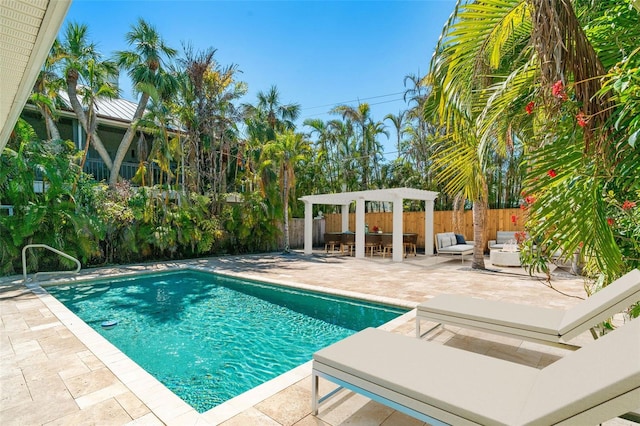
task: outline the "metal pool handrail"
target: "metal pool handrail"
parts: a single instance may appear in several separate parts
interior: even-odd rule
[[[76,271],[63,271],[41,272],[36,273],[34,277],[37,277],[39,273],[43,275],[48,274],[50,275],[57,274],[78,273],[81,268],[81,264],[79,260],[61,251],[49,246],[45,244],[28,244],[23,248],[22,253],[23,278],[23,282],[27,282],[26,254],[27,248],[45,248],[70,260],[74,261],[77,265]]]

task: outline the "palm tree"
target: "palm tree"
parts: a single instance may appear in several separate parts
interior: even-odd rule
[[[529,207],[529,230],[538,240],[538,247],[547,247],[547,252],[561,251],[570,255],[579,249],[589,254],[588,259],[594,269],[603,273],[607,282],[619,275],[626,266],[606,218],[607,204],[601,195],[614,186],[620,194],[631,194],[629,180],[621,185],[620,177],[625,176],[637,156],[618,140],[622,127],[608,118],[623,107],[612,104],[610,96],[617,90],[604,92],[601,87],[606,69],[621,69],[615,64],[633,51],[640,36],[640,15],[625,2],[612,1],[590,2],[562,0],[555,1],[489,0],[458,5],[444,32],[432,65],[446,71],[433,79],[440,85],[441,112],[450,113],[444,117],[452,119],[454,109],[466,113],[467,123],[475,124],[479,147],[501,139],[504,146],[517,139],[525,142],[526,181],[524,190],[533,201]],[[463,129],[445,121],[454,132]]]
[[[60,43],[60,53],[63,73],[66,84],[67,92],[73,111],[88,137],[90,136],[96,150],[107,167],[112,170],[113,163],[105,147],[94,128],[90,129],[90,125],[77,92],[79,83],[86,84],[82,79],[88,73],[87,68],[90,61],[95,64],[100,63],[104,64],[110,73],[116,71],[109,65],[108,61],[103,61],[94,44],[88,41],[88,26],[74,23],[70,23],[65,30],[65,37]]]
[[[392,114],[390,113],[385,116],[383,120],[388,120],[392,122],[393,125],[396,132],[397,148],[398,157],[401,152],[402,138],[405,132],[405,118],[407,114],[407,110],[402,110],[404,111],[399,111],[397,115]]]
[[[264,147],[262,153],[262,166],[275,168],[280,181],[282,198],[284,207],[283,211],[284,219],[284,236],[285,242],[284,253],[290,252],[289,233],[289,198],[295,190],[295,171],[296,165],[307,158],[307,153],[311,150],[308,141],[304,139],[304,135],[300,133],[296,133],[292,130],[285,130],[284,132],[278,133],[275,141],[268,142]]]
[[[362,182],[361,189],[365,190],[369,188],[369,184],[370,142],[367,137],[367,124],[372,121],[370,114],[370,106],[366,103],[361,103],[356,108],[346,105],[339,105],[332,109],[331,113],[342,115],[343,119],[346,119],[358,124],[360,131],[360,141],[359,146],[362,175]]]
[[[257,95],[257,105],[244,104],[245,115],[265,121],[270,129],[270,133],[268,136],[271,140],[275,139],[276,132],[282,132],[286,130],[291,130],[295,128],[294,120],[297,120],[300,114],[300,105],[296,103],[282,104],[280,100],[280,94],[276,86],[271,86],[267,92],[260,91]]]
[[[117,97],[118,91],[116,87],[109,79],[117,73],[115,63],[108,61],[102,61],[98,62],[93,59],[87,60],[85,76],[82,81],[86,84],[81,86],[80,92],[82,103],[86,106],[88,127],[87,138],[85,143],[85,147],[81,161],[80,167],[83,168],[85,163],[92,137],[97,133],[97,120],[95,106],[95,101],[99,99],[112,99]]]
[[[173,91],[177,84],[175,78],[170,74],[165,72],[163,68],[164,60],[172,58],[178,51],[166,45],[156,29],[141,18],[137,22],[126,35],[126,41],[134,50],[116,52],[118,64],[127,70],[136,91],[140,92],[140,98],[132,120],[119,145],[110,175],[109,184],[113,187],[117,182],[121,166],[132,142],[135,132],[135,124],[143,115],[147,104],[152,93],[158,93],[161,97]]]
[[[60,42],[56,39],[37,78],[30,100],[33,103],[37,106],[44,120],[47,132],[47,138],[55,140],[60,139],[60,134],[55,121],[57,117],[57,105],[61,103],[60,92],[65,87],[65,81],[58,76],[55,71],[55,67],[61,59],[61,53]]]

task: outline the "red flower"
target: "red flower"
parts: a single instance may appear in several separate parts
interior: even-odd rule
[[[525,204],[521,204],[520,207],[520,209],[525,210],[526,208]]]
[[[526,232],[524,231],[520,231],[515,233],[515,238],[517,243],[520,244],[524,242],[526,240],[527,236]]]
[[[584,114],[585,113],[581,111],[576,115],[577,123],[580,127],[584,127],[586,126],[588,121],[588,117]]]
[[[547,171],[547,175],[552,178],[555,178],[557,175],[556,171],[553,169],[551,169]]]
[[[623,210],[629,210],[635,207],[636,207],[636,202],[626,200],[626,201],[623,202],[622,207]]]
[[[527,204],[533,204],[535,201],[535,197],[531,196],[526,196],[524,200]]]
[[[535,106],[535,103],[532,101],[526,105],[525,110],[527,113],[528,114],[532,114],[533,110]]]
[[[607,218],[607,223],[609,226],[613,226],[615,224],[615,220],[612,218]]]
[[[562,81],[558,80],[557,82],[553,84],[552,89],[552,95],[557,98],[564,100],[566,100],[567,96],[564,90],[564,85]]]

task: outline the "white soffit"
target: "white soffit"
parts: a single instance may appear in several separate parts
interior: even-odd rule
[[[28,98],[40,70],[56,37],[72,0],[0,0],[0,155],[4,148],[14,126]]]

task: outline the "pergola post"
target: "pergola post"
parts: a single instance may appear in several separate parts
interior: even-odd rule
[[[392,260],[395,262],[402,262],[404,250],[403,249],[403,197],[393,197],[393,234],[392,238],[393,244],[393,253]]]
[[[363,197],[356,198],[356,210],[355,241],[356,245],[355,250],[355,258],[365,258],[365,252],[364,248],[365,244],[365,201]]]
[[[425,200],[425,255],[434,255],[434,229],[433,225],[434,213],[434,200]]]
[[[342,223],[342,227],[340,231],[345,232],[349,231],[349,204],[346,204],[341,206],[341,210],[342,216],[341,214]]]
[[[304,236],[304,254],[312,254],[313,248],[313,203],[307,200],[303,200],[305,208]]]

